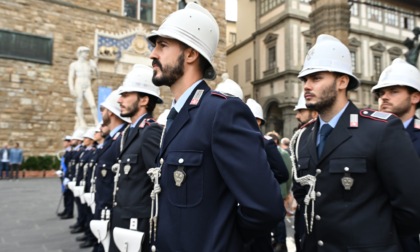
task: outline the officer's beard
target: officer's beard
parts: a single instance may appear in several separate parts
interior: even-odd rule
[[[137,99],[133,104],[132,106],[126,107],[127,111],[126,113],[121,112],[121,114],[119,114],[123,117],[128,117],[130,118],[136,115],[139,111],[139,97],[137,94]]]
[[[168,66],[163,67],[160,62],[156,59],[153,60],[152,65],[156,65],[160,68],[161,72],[161,76],[157,78],[157,73],[158,72],[154,71],[152,81],[156,86],[166,86],[170,87],[171,86],[179,79],[184,75],[184,54],[182,53],[178,56],[177,63],[175,66],[166,65]]]
[[[336,89],[337,84],[336,82],[337,78],[335,78],[332,84],[323,91],[322,92],[317,103],[306,103],[306,107],[309,109],[312,109],[316,111],[320,114],[324,114],[326,112],[330,110],[336,101],[338,93]]]

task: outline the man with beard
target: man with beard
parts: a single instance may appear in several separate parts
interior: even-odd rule
[[[382,72],[378,82],[371,90],[376,96],[378,98],[379,110],[385,112],[392,113],[399,117],[403,123],[405,129],[409,135],[419,157],[420,157],[420,121],[415,115],[416,110],[420,105],[420,73],[418,69],[405,61],[403,59],[397,58]],[[404,252],[420,251],[419,235],[417,234],[411,237],[401,237],[401,242]]]
[[[389,252],[402,251],[398,235],[412,235],[420,232],[420,203],[416,194],[420,191],[418,180],[420,176],[420,161],[402,125],[401,120],[389,113],[367,110],[359,111],[347,96],[348,90],[355,89],[360,83],[352,73],[350,50],[335,37],[323,34],[318,37],[315,46],[308,51],[303,68],[298,76],[304,83],[306,106],[319,112],[318,120],[296,132],[292,140],[292,155],[295,185],[293,189],[296,199],[304,209],[305,215],[306,232],[302,239],[302,251],[376,251]]]
[[[159,88],[153,85],[152,80],[153,70],[149,67],[144,65],[136,64],[133,68],[127,75],[122,86],[118,89],[121,96],[117,99],[121,109],[121,116],[130,118],[132,123],[126,130],[121,140],[122,146],[117,167],[114,191],[113,209],[111,215],[111,236],[116,234],[116,229],[120,231],[141,231],[135,234],[144,233],[144,239],[141,252],[148,251],[148,240],[149,222],[151,202],[150,194],[153,186],[147,173],[148,169],[155,166],[155,161],[159,151],[159,145],[162,131],[162,127],[152,119],[154,109],[157,103],[162,103]],[[117,240],[115,235],[109,251],[119,251],[115,245],[128,242],[119,240]],[[136,246],[132,244],[128,244],[129,247]],[[137,244],[142,242],[138,239]]]
[[[300,96],[297,104],[294,109],[296,112],[295,118],[297,119],[298,123],[298,128],[302,127],[304,125],[310,121],[316,119],[318,116],[318,112],[312,109],[308,109],[306,106],[306,101],[304,96],[304,92],[302,92]]]
[[[157,200],[153,200],[152,237],[152,251],[198,251],[203,252],[226,251],[235,252],[244,251],[244,244],[254,238],[271,230],[284,215],[284,208],[279,186],[269,166],[263,144],[263,137],[252,113],[245,103],[238,98],[210,90],[203,78],[215,78],[216,74],[211,62],[216,50],[219,38],[219,28],[215,19],[206,9],[196,3],[188,3],[187,7],[170,14],[157,31],[153,31],[147,38],[155,46],[150,56],[153,61],[153,83],[158,86],[169,86],[174,97],[171,111],[168,116],[157,167],[148,172],[155,184],[152,196]]]
[[[107,130],[105,140],[100,152],[99,151],[96,157],[96,165],[94,169],[94,174],[95,182],[94,186],[95,198],[95,210],[93,219],[100,220],[102,211],[104,211],[112,209],[112,205],[114,185],[114,180],[115,172],[112,171],[112,166],[118,162],[118,158],[120,154],[120,147],[122,132],[130,122],[130,118],[121,116],[121,111],[120,106],[118,103],[119,96],[119,91],[115,90],[110,93],[110,95],[100,105],[101,114],[103,120],[101,132]],[[96,243],[94,251],[104,251],[103,245]]]

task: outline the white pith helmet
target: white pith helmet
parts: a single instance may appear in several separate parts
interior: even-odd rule
[[[297,105],[295,106],[294,111],[300,110],[303,109],[307,109],[306,105],[306,101],[304,96],[304,92],[302,92],[299,98]]]
[[[93,140],[94,138],[95,132],[95,128],[93,127],[91,127],[87,129],[83,135],[83,138],[88,138]]]
[[[154,30],[146,37],[154,46],[157,37],[162,37],[175,39],[184,43],[198,52],[207,60],[210,65],[209,69],[205,69],[204,78],[210,79],[214,79],[216,76],[215,70],[212,65],[212,60],[217,48],[219,39],[219,28],[215,19],[209,11],[195,3],[191,2],[186,5],[186,8],[171,13],[164,21],[158,30]]]
[[[118,102],[120,95],[118,90],[115,90],[111,92],[105,100],[105,101],[100,104],[100,106],[104,107],[109,110],[114,114],[124,121],[128,123],[131,123],[131,119],[127,117],[122,117],[121,114],[121,108]]]
[[[166,125],[167,118],[169,114],[170,110],[169,109],[165,109],[159,116],[157,120],[157,124],[158,123],[161,125]]]
[[[352,72],[352,68],[351,55],[349,50],[340,40],[330,35],[322,34],[317,37],[316,43],[308,52],[305,59],[304,65],[298,76],[301,79],[306,76],[313,73],[325,71],[342,73],[347,75],[351,78],[347,89],[349,90],[357,88],[360,82],[356,76]]]
[[[377,85],[372,87],[371,92],[375,92],[382,88],[392,86],[406,86],[411,87],[420,92],[420,71],[414,66],[408,63],[404,60],[400,58],[395,58],[391,65],[384,69],[379,78]]]
[[[76,129],[71,137],[71,140],[83,140],[83,136],[85,131],[81,129],[77,129],[77,131]]]
[[[227,73],[223,73],[222,76],[223,81],[216,86],[215,91],[220,91],[218,92],[229,94],[239,98],[242,100],[243,100],[243,92],[239,84],[234,81],[230,79],[229,80],[229,75]]]
[[[63,141],[71,141],[72,137],[73,136],[67,135],[63,138]]]
[[[246,103],[247,106],[249,107],[255,118],[261,119],[262,121],[261,125],[263,125],[265,122],[263,115],[263,110],[261,105],[253,99],[249,98]]]
[[[126,76],[124,80],[123,85],[119,87],[118,92],[120,94],[127,92],[138,92],[148,94],[153,96],[157,98],[157,103],[164,103],[160,97],[160,89],[152,83],[153,72],[152,68],[145,65],[139,64],[135,64],[130,72]]]

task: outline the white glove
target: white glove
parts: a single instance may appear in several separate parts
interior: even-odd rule
[[[62,170],[58,170],[55,172],[58,177],[62,177],[63,175],[63,171]]]
[[[70,179],[66,177],[65,179],[64,177],[63,184],[66,188],[67,185],[70,181]]]

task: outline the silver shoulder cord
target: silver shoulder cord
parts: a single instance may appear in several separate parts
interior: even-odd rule
[[[298,178],[297,174],[296,163],[298,159],[298,154],[300,139],[302,135],[306,128],[297,130],[293,136],[291,140],[290,147],[292,163],[292,173],[295,181],[302,185],[302,186],[309,185],[309,189],[307,194],[304,199],[305,207],[305,211],[304,216],[308,234],[312,232],[315,211],[314,210],[316,197],[315,193],[316,177],[318,173],[314,176],[309,174]],[[308,223],[308,207],[311,202],[312,204],[311,214],[310,221],[310,226]],[[296,144],[296,149],[295,147]]]
[[[115,206],[115,201],[117,188],[117,184],[119,179],[120,174],[120,165],[121,161],[122,160],[118,159],[118,162],[111,167],[112,171],[115,172],[114,179],[113,199],[112,207],[113,206]],[[120,155],[122,151],[123,150],[124,142],[125,135],[130,126],[130,123],[123,131],[121,136],[120,147]]]
[[[149,243],[151,243],[153,237],[155,242],[156,240],[157,231],[158,211],[158,195],[161,191],[161,188],[159,183],[159,179],[161,175],[161,168],[164,162],[165,161],[161,158],[159,162],[160,162],[160,166],[158,167],[150,168],[148,169],[147,174],[150,176],[151,180],[154,184],[152,191],[150,196],[152,200],[151,203],[151,213],[149,221]],[[166,123],[162,131],[160,142],[160,148],[161,150],[163,140],[165,133],[166,127]],[[152,252],[156,252],[156,246],[152,244],[151,250]],[[153,235],[154,232],[154,237]]]

